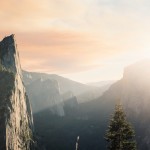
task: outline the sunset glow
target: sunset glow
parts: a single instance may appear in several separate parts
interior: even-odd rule
[[[133,0],[131,1],[123,0],[47,0],[11,0],[7,1],[2,1],[0,7],[0,39],[11,34],[15,34],[20,55],[22,68],[29,71],[35,71],[53,74],[58,74],[71,79],[85,83],[90,82],[94,82],[104,80],[116,80],[121,78],[125,66],[140,60],[150,58],[150,8],[149,10],[150,2],[146,0]]]

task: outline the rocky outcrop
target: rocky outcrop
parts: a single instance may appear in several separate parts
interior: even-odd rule
[[[74,96],[74,94],[70,91],[67,92],[62,95],[65,107],[68,107],[72,109],[72,108],[76,108],[78,106],[78,102],[76,96]]]
[[[19,55],[17,49],[17,44],[16,46],[14,35],[10,35],[12,36],[5,37],[0,43],[0,150],[29,150],[33,149],[32,142],[32,136],[33,126],[32,113],[30,105],[22,80],[22,75],[20,63],[19,59]]]
[[[64,103],[64,108],[65,114],[66,116],[70,116],[76,114],[77,113],[79,104],[78,103],[76,95],[75,97],[74,94],[70,91],[67,92],[62,95]]]
[[[26,85],[27,92],[31,101],[32,109],[33,109],[33,113],[37,113],[44,110],[48,109],[51,110],[52,113],[57,115],[60,116],[64,116],[63,101],[63,100],[60,94],[59,85],[57,81],[56,80],[52,80],[48,79],[44,80],[43,78],[39,79],[38,79],[30,84]]]

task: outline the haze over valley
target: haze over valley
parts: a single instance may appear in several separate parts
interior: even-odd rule
[[[133,0],[131,1],[123,0],[43,0],[2,0],[0,6],[0,112],[0,150],[109,150],[150,150],[150,41],[150,2],[147,0]]]

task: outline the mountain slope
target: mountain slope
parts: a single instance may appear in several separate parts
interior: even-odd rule
[[[60,94],[58,82],[54,80],[47,79],[44,81],[40,79],[37,79],[30,84],[26,86],[27,92],[30,98],[33,111],[33,113],[36,113],[41,111],[45,109],[50,109],[53,113],[58,115],[60,116],[64,116],[63,103],[63,102],[62,98]]]
[[[46,80],[47,79],[56,80],[59,84],[60,92],[63,93],[68,92],[69,90],[73,92],[75,95],[79,95],[92,89],[94,88],[89,86],[88,86],[81,83],[76,82],[60,76],[53,74],[47,74],[41,73],[31,72],[23,71],[23,75],[24,83],[27,85],[38,79]]]
[[[28,150],[33,149],[31,138],[32,138],[33,123],[32,118],[32,112],[30,106],[30,105],[22,80],[22,76],[18,53],[14,37],[14,35],[10,35],[12,36],[5,37],[0,43],[0,149],[3,150]]]
[[[75,103],[81,103],[83,102],[92,100],[98,97],[102,94],[104,90],[102,90],[99,88],[85,85],[81,83],[76,82],[60,76],[52,74],[35,73],[24,71],[23,72],[23,77],[26,89],[32,104],[33,112],[34,113],[36,113],[45,109],[49,109],[54,113],[60,116],[64,116],[65,115],[63,105],[64,107],[64,101],[68,99],[74,103],[76,105]],[[68,95],[71,97],[66,99],[64,97],[67,93],[73,93]],[[71,98],[74,97],[73,99]],[[67,102],[70,103],[72,102]]]
[[[91,117],[99,117],[106,122],[106,118],[109,118],[109,116],[118,100],[121,100],[122,102],[128,118],[132,123],[133,124],[136,131],[136,137],[138,144],[138,148],[141,150],[149,150],[150,148],[149,144],[150,142],[150,130],[149,126],[150,122],[150,92],[149,93],[150,85],[150,61],[143,61],[132,65],[125,68],[123,78],[119,81],[112,85],[109,89],[109,90],[104,93],[103,96],[96,100],[82,105],[81,109],[86,115],[87,113],[94,116]]]
[[[149,128],[150,120],[150,91],[149,93],[150,85],[150,61],[143,61],[145,62],[140,62],[132,65],[125,68],[123,78],[115,83],[100,97],[92,101],[86,102],[80,104],[75,112],[69,116],[62,118],[57,117],[52,115],[49,115],[47,110],[40,113],[35,114],[34,116],[36,124],[35,129],[40,132],[38,134],[43,136],[43,141],[47,149],[51,149],[55,150],[59,149],[63,150],[68,149],[73,149],[75,145],[77,135],[80,136],[79,144],[80,150],[97,150],[99,149],[106,150],[106,143],[104,139],[105,132],[113,111],[116,103],[120,100],[122,101],[125,111],[127,115],[127,119],[132,123],[136,133],[136,138],[138,146],[138,149],[143,150],[148,150],[150,149],[149,145],[150,141],[150,126]],[[53,118],[54,122],[49,121],[52,119],[47,120],[47,118]],[[40,123],[42,120],[43,124],[41,126]],[[50,138],[52,140],[46,140]],[[50,137],[53,135],[53,138]]]
[[[104,87],[104,86],[108,88],[114,83],[117,81],[114,80],[107,80],[109,81],[105,81],[95,82],[87,83],[87,85],[98,87]]]

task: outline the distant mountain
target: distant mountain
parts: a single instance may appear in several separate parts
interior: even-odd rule
[[[105,81],[95,82],[87,83],[87,85],[98,87],[104,87],[104,86],[108,88],[114,83],[117,81],[114,80],[107,80],[109,81]]]
[[[80,103],[92,100],[100,96],[105,90],[106,89],[101,89],[97,87],[94,87],[73,81],[63,77],[53,74],[35,73],[31,72],[23,71],[23,78],[27,92],[31,101],[33,112],[34,113],[50,108],[52,112],[57,114],[61,116],[65,116],[64,109],[64,104],[66,105],[65,106],[72,103]]]
[[[98,99],[94,101],[89,102],[81,106],[81,110],[89,114],[93,114],[93,117],[99,116],[105,122],[106,122],[106,118],[109,118],[109,114],[113,111],[114,106],[117,102],[117,101],[121,100],[125,109],[128,118],[132,123],[133,124],[136,131],[136,138],[138,142],[138,146],[140,150],[149,150],[150,148],[149,144],[150,142],[150,126],[149,128],[150,120],[150,89],[150,61],[142,61],[129,66],[124,69],[124,73],[123,78],[112,85],[103,95],[103,96]]]
[[[110,86],[116,82],[118,81],[112,80],[107,80],[109,81],[104,81],[89,83],[87,83],[87,85],[95,87],[98,87],[99,88],[99,92],[103,93],[101,94],[102,95],[98,95],[101,96],[103,95],[102,94],[106,91],[110,88]]]
[[[104,94],[98,98],[92,101],[81,103],[78,107],[77,111],[71,115],[63,118],[63,119],[52,116],[48,116],[47,112],[46,110],[40,113],[35,114],[36,130],[38,130],[40,135],[44,135],[44,142],[47,148],[47,149],[51,149],[55,150],[59,149],[63,150],[68,149],[73,149],[75,144],[76,138],[78,136],[80,136],[80,140],[79,145],[81,150],[96,150],[101,149],[106,150],[106,144],[104,138],[105,132],[115,105],[119,100],[121,100],[128,118],[135,128],[137,144],[138,144],[138,149],[143,150],[150,150],[150,126],[149,128],[150,120],[150,91],[149,93],[150,87],[150,61],[143,61],[138,63],[131,65],[125,68],[123,78],[115,83],[111,85],[111,86],[108,90],[104,92]],[[41,121],[40,117],[42,116],[43,120],[43,128],[37,124]],[[46,119],[47,117],[51,118],[55,118],[55,122],[51,122]],[[51,138],[51,135],[53,135],[53,139],[46,141]],[[50,130],[49,125],[54,128]],[[63,136],[60,138],[60,134]]]
[[[80,96],[79,95],[85,92],[90,91],[94,89],[97,89],[92,87],[91,87],[81,83],[74,81],[71,80],[60,76],[55,74],[50,74],[31,72],[23,71],[23,77],[25,85],[31,84],[34,81],[38,79],[44,80],[48,79],[55,80],[58,82],[61,94],[66,93],[64,92],[72,91],[74,95]]]
[[[139,144],[140,149],[147,150],[149,150],[150,148],[150,126],[149,128],[150,120],[150,72],[150,61],[149,60],[145,61],[139,62],[130,66],[126,68],[125,69],[123,79],[117,84],[120,84],[121,88],[119,90],[119,85],[116,90],[110,89],[112,93],[113,94],[117,92],[120,93],[117,97],[114,97],[115,99],[120,98],[122,101],[126,110],[128,118],[131,120],[134,125],[136,129],[137,133],[136,133]],[[110,99],[109,95],[108,98],[106,92],[105,97],[106,95],[107,99]]]
[[[58,82],[55,80],[46,79],[46,80],[41,79],[37,79],[30,84],[26,85],[27,92],[31,101],[31,102],[33,113],[36,113],[41,111],[45,109],[50,109],[53,113],[58,115],[60,116],[64,116],[63,101],[63,100],[60,94]]]
[[[33,144],[33,131],[34,129],[33,124],[32,113],[29,100],[26,94],[22,79],[22,73],[19,59],[19,55],[18,53],[14,35],[10,35],[12,36],[5,37],[0,43],[0,150],[29,150],[34,149]]]

